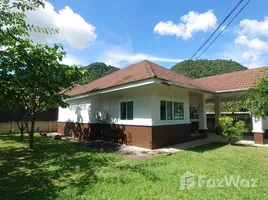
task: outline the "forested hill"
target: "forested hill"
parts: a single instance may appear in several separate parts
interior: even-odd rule
[[[197,61],[189,60],[188,60],[178,63],[170,69],[175,71],[191,78],[199,78],[209,76],[226,73],[236,71],[247,69],[247,68],[237,62],[230,60],[195,60]],[[100,78],[106,75],[116,71],[120,69],[113,66],[107,65],[105,63],[101,62],[95,62],[81,68],[83,70],[87,70],[88,73],[85,74],[82,79],[78,82],[80,85],[84,85],[95,80]]]
[[[241,70],[248,69],[239,63],[231,60],[194,60],[196,61],[190,60],[186,60],[176,64],[176,65],[171,68],[171,69],[186,76],[190,78],[199,78],[216,75]]]
[[[95,62],[81,68],[82,70],[86,70],[89,72],[85,75],[84,75],[82,79],[78,82],[80,85],[84,85],[95,80],[100,78],[106,75],[116,71],[120,69],[113,66],[107,65],[105,63],[99,62]]]

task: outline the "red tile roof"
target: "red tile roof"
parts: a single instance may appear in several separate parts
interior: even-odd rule
[[[82,87],[78,86],[74,87],[66,93],[72,96],[83,94],[94,91],[109,88],[116,86],[152,78],[156,78],[168,81],[171,79],[171,81],[190,87],[198,88],[193,81],[189,78],[183,75],[170,70],[149,61],[145,60],[134,64],[105,76],[92,82],[87,84]]]
[[[218,75],[206,77],[194,80],[200,87],[214,92],[219,91],[237,90],[240,89],[247,89],[252,87],[268,74],[268,67],[261,67],[263,68],[250,69],[244,70]]]
[[[262,68],[235,72],[214,76],[198,79],[191,79],[183,75],[146,60],[144,60],[112,73],[94,81],[83,86],[77,85],[70,89],[66,93],[72,96],[80,95],[83,94],[112,87],[135,82],[152,78],[155,78],[180,84],[184,86],[193,88],[212,92],[224,90],[238,89],[242,89],[246,88],[251,87],[264,76],[264,73],[268,68]]]

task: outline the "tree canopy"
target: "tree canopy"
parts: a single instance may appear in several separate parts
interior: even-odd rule
[[[237,62],[230,60],[194,60],[196,61],[190,60],[186,60],[179,63],[178,63],[171,68],[172,70],[182,74],[190,78],[195,78],[193,79],[199,78],[216,75],[235,71],[243,70],[247,69],[247,68]]]
[[[13,1],[9,0],[4,0],[0,2],[0,92],[0,111],[4,106],[4,109],[14,112],[21,123],[22,127],[28,127],[28,121],[31,121],[31,128],[28,132],[30,137],[29,146],[33,149],[35,117],[37,113],[60,106],[65,107],[67,106],[64,100],[68,96],[60,91],[69,87],[81,78],[82,71],[76,67],[71,67],[60,64],[65,54],[62,45],[56,44],[49,45],[47,44],[34,44],[29,37],[29,32],[34,31],[43,32],[49,34],[57,31],[49,28],[42,28],[33,26],[26,23],[25,18],[25,10],[34,10],[40,6],[44,6],[44,1],[40,0],[34,0],[30,1],[20,0]]]
[[[119,69],[115,67],[110,65],[106,65],[105,63],[101,62],[95,62],[81,68],[81,70],[87,71],[87,73],[85,73],[81,79],[81,80],[78,81],[78,84],[83,85],[84,85],[102,77],[118,70],[120,70]]]
[[[246,100],[245,102],[251,114],[258,118],[268,116],[268,79],[267,77],[263,79],[262,79],[259,84],[258,84],[254,87],[249,89],[246,94]]]
[[[65,108],[67,105],[64,100],[68,96],[60,91],[69,87],[81,78],[81,70],[76,67],[71,67],[63,65],[60,62],[65,55],[62,46],[57,44],[49,45],[34,44],[30,41],[26,39],[20,39],[20,42],[8,47],[2,54],[6,55],[2,57],[0,63],[1,67],[0,76],[0,80],[2,87],[0,88],[1,98],[1,102],[9,109],[21,114],[22,118],[18,120],[25,121],[29,120],[31,122],[31,126],[29,134],[30,136],[30,148],[33,148],[34,127],[36,114],[43,111],[60,106]]]

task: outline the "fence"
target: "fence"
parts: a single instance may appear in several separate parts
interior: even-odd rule
[[[36,121],[35,124],[35,130],[37,131],[39,128],[39,131],[54,132],[58,131],[57,130],[57,121]],[[18,127],[16,123],[17,122],[11,121],[13,122],[6,122],[0,123],[0,133],[18,133],[20,132]],[[28,125],[29,129],[31,125],[31,123],[30,122]]]

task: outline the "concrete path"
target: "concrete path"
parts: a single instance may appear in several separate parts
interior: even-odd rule
[[[226,139],[219,135],[213,134],[214,133],[209,133],[207,138],[202,139],[188,142],[174,145],[154,150],[153,151],[159,152],[174,153],[178,152],[182,150],[188,149],[203,145],[208,144],[214,142],[225,142],[226,144]],[[267,143],[263,145],[257,144],[254,143],[254,140],[252,136],[245,136],[242,140],[235,142],[236,144],[247,145],[257,146],[264,147],[268,147],[268,140],[264,142]]]

